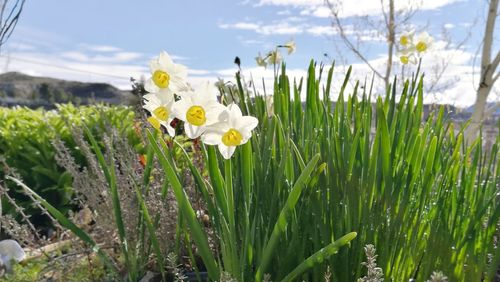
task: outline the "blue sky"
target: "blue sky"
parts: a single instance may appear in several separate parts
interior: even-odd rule
[[[365,65],[347,50],[331,25],[328,11],[321,0],[265,0],[245,1],[241,0],[187,1],[129,1],[107,0],[66,1],[47,0],[43,1],[27,1],[15,32],[0,54],[0,72],[19,71],[33,75],[48,76],[75,80],[107,82],[124,89],[129,88],[128,77],[148,76],[148,61],[164,49],[178,62],[190,68],[190,81],[194,85],[206,79],[214,81],[219,77],[230,80],[236,70],[233,61],[235,56],[240,56],[245,75],[269,81],[272,76],[272,71],[257,67],[254,58],[258,52],[264,53],[277,45],[293,39],[297,45],[297,52],[285,57],[291,76],[301,77],[311,58],[329,63],[335,58],[338,65],[353,64],[356,78],[363,79],[371,74]],[[397,0],[396,5],[406,5],[410,3],[420,9],[402,30],[411,28],[427,31],[435,37],[434,52],[423,60],[430,76],[434,63],[444,59],[448,64],[445,77],[442,81],[442,87],[437,87],[428,95],[430,101],[463,105],[471,104],[474,100],[474,72],[472,63],[479,46],[484,27],[486,1],[474,0]],[[367,58],[378,67],[384,68],[385,46],[374,27],[358,27],[359,16],[368,15],[373,22],[381,18],[380,2],[376,0],[355,1],[344,1],[340,15],[344,24],[354,33],[364,29],[366,35],[360,45]],[[448,33],[452,43],[451,47],[445,48],[441,36],[443,29]],[[455,45],[469,34],[468,40],[458,50]],[[498,87],[490,100],[499,100]],[[337,73],[340,80],[345,68],[339,67]],[[494,50],[500,46],[498,36]]]

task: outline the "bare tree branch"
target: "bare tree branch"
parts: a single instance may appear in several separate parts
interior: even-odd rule
[[[497,72],[495,76],[494,76],[492,80],[492,84],[495,84],[496,80],[500,77],[500,72]]]
[[[338,29],[339,33],[339,34],[346,45],[353,53],[365,63],[379,78],[384,79],[384,77],[380,72],[376,70],[368,60],[356,47],[351,41],[348,37],[340,21],[338,14],[330,0],[325,1],[329,8],[332,14],[332,18],[334,22],[332,22],[332,25],[336,27]]]
[[[16,0],[13,4],[8,0],[0,0],[0,51],[1,48],[11,36],[16,26],[21,14],[23,7],[25,3],[25,0]],[[4,20],[5,13],[8,12],[7,16]]]
[[[494,72],[498,66],[500,62],[500,51],[498,51],[494,59],[491,64],[491,68]]]

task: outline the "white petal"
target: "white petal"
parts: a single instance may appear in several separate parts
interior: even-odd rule
[[[241,132],[249,132],[253,130],[258,124],[258,119],[252,116],[243,116],[235,121],[235,129],[236,129]]]
[[[225,113],[226,107],[216,102],[214,102],[209,104],[209,105],[206,109],[206,116],[207,122],[206,120],[206,125],[210,125],[221,121],[228,115],[224,114]]]
[[[220,134],[221,136],[231,128],[229,124],[225,121],[223,121],[210,125],[211,126],[206,126],[206,131],[215,132]]]
[[[153,112],[157,107],[151,104],[151,103],[148,103],[144,104],[143,108],[150,112],[150,114],[153,114]]]
[[[161,67],[158,61],[158,59],[152,59],[154,60],[150,60],[150,69],[151,73],[153,73],[157,70],[161,69]]]
[[[144,89],[148,92],[152,93],[160,91],[159,90],[159,89],[154,83],[152,79],[153,78],[149,78],[145,83],[144,85]]]
[[[205,128],[206,127],[202,126],[198,127],[188,123],[189,122],[185,122],[184,125],[186,136],[191,139],[195,139],[202,135],[203,132],[204,134]]]
[[[196,94],[192,91],[188,90],[182,90],[184,91],[180,91],[176,92],[177,95],[183,99],[187,99],[188,98],[192,100],[192,97],[196,96],[194,95]]]
[[[170,118],[166,121],[168,122],[160,122],[167,130],[168,134],[172,137],[175,137],[175,132],[176,134],[175,128],[174,128],[171,126],[170,125],[173,119],[171,118]]]
[[[160,101],[162,105],[168,105],[173,103],[174,99],[174,97],[173,92],[172,92],[168,90],[167,91],[163,91],[156,93],[156,95]]]
[[[24,251],[18,243],[14,240],[6,239],[8,240],[4,240],[0,241],[0,255],[4,256],[9,258],[9,260],[13,259],[17,261],[17,262],[22,261],[25,257],[26,255]]]
[[[227,107],[225,107],[225,110],[220,114],[218,118],[219,118],[219,122],[225,122],[227,123],[229,119],[229,113],[227,109]],[[229,128],[231,127],[228,124]]]
[[[159,98],[157,93],[150,93],[145,95],[144,94],[143,99],[145,99],[148,103],[153,104],[160,105],[161,103],[160,99]]]
[[[174,68],[175,76],[182,80],[185,80],[187,77],[188,70],[186,66],[179,64],[175,64]]]
[[[246,143],[250,140],[251,136],[252,135],[246,135],[248,136],[243,136],[243,138],[240,144],[241,145],[245,144]]]
[[[175,128],[174,128],[169,125],[167,126],[166,126],[168,134],[172,137],[175,137],[176,132]]]
[[[157,98],[155,97],[149,96],[151,97],[145,97],[151,94],[148,94],[143,97],[144,99],[144,103],[143,108],[147,110],[152,113],[159,105]]]
[[[168,72],[168,71],[172,72],[174,69],[174,64],[171,58],[167,52],[163,51],[161,51],[159,56],[158,59],[158,63],[161,67],[161,69]]]
[[[221,143],[221,144],[218,145],[219,150],[222,155],[225,159],[230,159],[233,154],[234,154],[236,146],[227,146]]]
[[[217,145],[221,143],[222,141],[222,135],[217,132],[213,131],[206,131],[201,137],[202,142],[208,145]]]
[[[217,101],[217,93],[216,89],[214,85],[208,81],[202,83],[195,89],[197,100],[201,103],[205,103],[211,101]]]
[[[172,112],[173,116],[183,121],[186,121],[186,115],[187,111],[192,105],[191,99],[187,98],[189,99],[182,99],[173,103],[172,108]]]
[[[177,77],[173,77],[170,81],[169,87],[172,91],[177,93],[180,92],[186,91],[188,88],[186,83],[184,80]]]
[[[189,87],[187,84],[184,90],[175,91],[175,94],[179,97],[183,99],[188,97],[192,95],[192,92],[188,90],[189,88]]]
[[[236,120],[242,117],[242,113],[238,105],[234,103],[233,103],[229,105],[228,104],[229,118],[231,120]]]

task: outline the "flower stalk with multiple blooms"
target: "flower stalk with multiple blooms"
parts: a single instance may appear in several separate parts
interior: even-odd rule
[[[159,57],[150,62],[151,76],[146,82],[145,89],[150,93],[143,97],[144,101],[143,107],[151,114],[147,121],[158,131],[163,125],[170,136],[175,137],[175,130],[170,123],[175,119],[183,121],[186,136],[192,139],[200,138],[206,145],[218,145],[219,150],[225,159],[230,159],[234,153],[236,146],[246,143],[251,136],[251,131],[258,125],[258,121],[255,117],[243,116],[238,106],[234,103],[226,107],[218,102],[215,87],[207,82],[192,90],[186,83],[187,73],[187,68],[179,64],[175,64],[166,52],[161,52]]]
[[[401,34],[400,38],[399,43],[401,47],[398,51],[400,61],[403,65],[407,65],[408,63],[417,64],[418,60],[424,52],[428,51],[431,46],[433,42],[433,38],[426,32],[422,32],[418,34],[413,34],[415,33],[411,31]]]

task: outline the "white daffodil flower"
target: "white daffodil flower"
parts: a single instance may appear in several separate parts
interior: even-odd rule
[[[188,91],[184,92],[181,99],[173,104],[172,109],[173,115],[184,122],[184,125],[186,136],[192,139],[194,139],[202,135],[208,126],[220,121],[219,116],[224,112],[225,107],[218,102],[214,87],[208,82],[201,85],[193,91]]]
[[[274,65],[278,64],[282,61],[282,57],[279,51],[277,50],[269,52],[268,57],[269,64],[273,64]]]
[[[255,57],[256,62],[258,66],[261,66],[266,68],[267,66],[267,61],[266,63],[265,58],[262,57],[260,53],[259,53],[257,57]]]
[[[174,63],[169,55],[164,51],[162,51],[159,56],[159,57],[150,61],[150,66],[152,77],[146,81],[144,86],[146,91],[151,93],[164,92],[171,92],[175,93],[187,90],[188,88],[186,83],[187,73],[187,68],[183,65]]]
[[[294,40],[292,40],[288,42],[283,45],[284,47],[288,49],[288,55],[289,55],[295,52],[296,50],[296,44]]]
[[[234,153],[237,146],[244,144],[249,140],[252,135],[252,131],[258,124],[258,119],[251,116],[243,116],[239,106],[233,103],[229,105],[221,116],[221,121],[209,127],[206,132],[202,136],[202,142],[209,145],[217,145],[220,152],[225,159],[230,159]]]
[[[400,35],[400,39],[399,41],[400,45],[404,47],[404,48],[408,48],[412,44],[414,33],[413,31],[407,31],[409,32],[405,32]]]
[[[407,65],[409,63],[416,64],[417,62],[417,58],[416,58],[414,53],[412,50],[405,48],[396,53],[397,57],[399,57],[400,61],[403,65]]]
[[[0,266],[8,273],[12,273],[12,261],[19,262],[23,260],[26,256],[25,252],[19,244],[14,240],[7,239],[0,241]]]
[[[148,119],[148,122],[155,128],[159,130],[161,125],[165,127],[170,136],[175,137],[175,130],[170,124],[174,118],[172,111],[172,106],[174,102],[174,98],[172,93],[166,92],[160,92],[158,93],[153,93],[144,95],[144,109],[148,110],[151,115]]]
[[[414,41],[413,43],[418,53],[421,53],[426,51],[431,47],[433,40],[433,38],[426,32],[421,32],[414,37]]]

